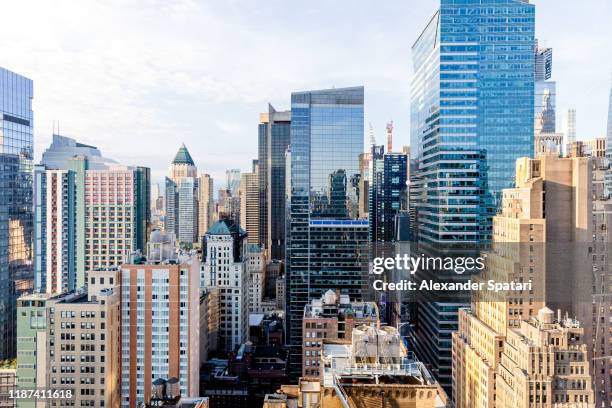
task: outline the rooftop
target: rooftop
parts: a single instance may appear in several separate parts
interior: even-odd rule
[[[228,235],[237,234],[242,235],[246,233],[243,229],[232,220],[228,219],[222,219],[213,224],[206,233],[208,235]]]
[[[184,164],[193,166],[195,165],[193,160],[189,152],[184,143],[180,146],[180,147],[174,158],[172,162],[172,164]]]

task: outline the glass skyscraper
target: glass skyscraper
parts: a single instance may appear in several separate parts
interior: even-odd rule
[[[260,122],[258,126],[258,147],[259,209],[259,233],[260,243],[264,245],[270,258],[276,260],[284,260],[285,254],[285,210],[286,162],[285,155],[290,142],[291,111],[276,111],[273,106],[269,105],[268,112],[260,114]]]
[[[286,290],[287,334],[291,350],[291,374],[295,380],[301,373],[302,319],[306,303],[313,298],[320,298],[328,289],[337,290],[356,299],[361,299],[365,290],[367,275],[367,250],[368,220],[357,220],[357,183],[359,171],[359,156],[363,151],[363,121],[364,87],[354,87],[292,93],[291,101],[291,186],[288,215],[286,255],[287,281]]]
[[[533,155],[534,146],[535,6],[524,0],[441,0],[439,8],[412,47],[414,74],[411,97],[411,210],[416,220],[413,231],[421,246],[434,250],[444,250],[451,244],[474,244],[490,241],[492,234],[492,220],[500,201],[501,190],[514,185],[515,159]],[[447,303],[423,300],[418,303],[415,351],[424,362],[431,365],[441,384],[448,387],[451,380],[451,332],[457,329],[457,309],[465,299],[458,298]]]
[[[416,203],[419,239],[434,243],[455,242],[477,242],[491,239],[491,221],[497,207],[502,188],[513,187],[515,160],[519,157],[533,155],[534,102],[534,30],[535,6],[520,0],[441,0],[441,6],[413,46],[414,75],[411,102],[411,139],[412,157],[417,163],[413,188],[419,199]]]
[[[31,289],[33,282],[32,249],[33,217],[32,212],[33,120],[32,104],[33,92],[33,82],[29,79],[0,67],[0,286],[0,360],[16,356],[16,297],[24,290]]]
[[[400,212],[402,201],[407,189],[408,155],[401,153],[383,153],[384,146],[373,146],[371,160],[371,178],[369,190],[369,204],[370,242],[391,242],[395,240],[396,215]]]

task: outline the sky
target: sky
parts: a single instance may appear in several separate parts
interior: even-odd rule
[[[386,122],[394,120],[394,146],[409,145],[411,46],[439,4],[433,0],[394,0],[382,2],[359,0],[312,1],[252,0],[199,1],[191,0],[13,1],[3,2],[0,29],[0,65],[34,80],[35,154],[37,161],[50,142],[55,122],[62,134],[99,147],[104,155],[125,164],[151,167],[154,181],[161,181],[181,143],[185,142],[200,171],[213,175],[216,188],[223,184],[225,169],[237,168],[247,172],[257,154],[257,123],[270,102],[278,110],[290,109],[290,92],[361,85],[365,87],[365,139],[370,123],[379,142],[384,140]],[[536,32],[541,44],[553,48],[553,79],[557,81],[558,131],[562,112],[573,106],[577,111],[577,138],[587,139],[605,135],[612,62],[612,2],[608,0],[532,0],[536,5]]]

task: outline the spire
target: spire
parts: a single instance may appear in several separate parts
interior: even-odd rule
[[[172,164],[185,164],[193,166],[195,165],[193,160],[191,156],[184,143],[180,146],[180,147],[172,162]]]

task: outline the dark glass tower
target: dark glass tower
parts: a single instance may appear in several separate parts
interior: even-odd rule
[[[267,113],[262,113],[258,130],[259,200],[259,209],[260,215],[259,232],[260,242],[266,249],[270,258],[276,260],[284,260],[285,254],[285,206],[286,164],[285,153],[290,142],[291,111],[277,111],[269,104]]]
[[[33,230],[33,114],[32,110],[33,84],[31,80],[0,67],[0,245],[0,360],[15,357],[16,353],[16,299],[22,291],[31,289],[33,284],[32,246]]]
[[[502,189],[514,186],[515,160],[520,157],[532,157],[534,150],[534,86],[535,6],[524,0],[441,0],[439,9],[432,17],[412,48],[414,71],[411,96],[411,212],[415,217],[413,231],[419,242],[419,252],[445,251],[458,244],[471,245],[489,241],[492,235],[492,218],[499,204]],[[442,385],[449,388],[451,381],[451,332],[457,329],[457,309],[468,300],[459,296],[447,301],[424,299],[418,300],[417,327],[414,346],[418,357],[431,367]]]
[[[364,93],[363,87],[356,87],[292,93],[291,101],[291,192],[288,207],[287,245],[286,262],[287,271],[286,302],[288,340],[291,347],[291,374],[295,380],[301,372],[302,319],[306,303],[313,298],[320,298],[328,289],[337,289],[353,298],[361,300],[366,286],[367,272],[367,247],[368,221],[356,219],[353,209],[357,208],[357,198],[355,189],[349,181],[359,173],[359,156],[363,151],[363,115]]]
[[[371,242],[391,242],[395,240],[396,215],[400,212],[404,195],[407,194],[406,188],[408,159],[408,155],[401,153],[383,153],[384,146],[372,146],[372,165],[371,182],[369,192],[369,210],[370,232],[369,238]]]

